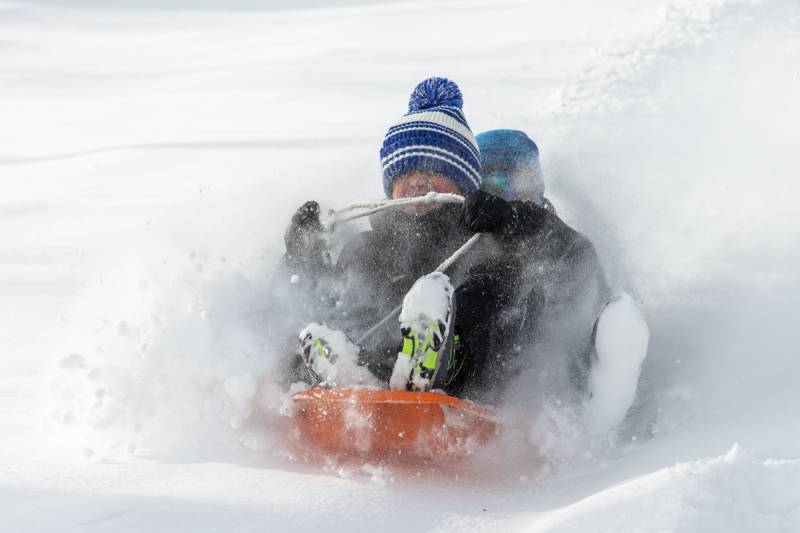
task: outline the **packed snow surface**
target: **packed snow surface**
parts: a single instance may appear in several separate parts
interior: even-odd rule
[[[796,153],[800,140],[800,5],[794,0],[515,1],[380,2],[363,0],[271,2],[41,0],[0,2],[0,282],[0,528],[4,531],[354,531],[756,531],[800,531],[800,404],[797,311],[800,263]],[[547,191],[562,218],[593,240],[614,291],[627,291],[641,308],[651,333],[634,406],[617,433],[592,434],[570,406],[537,390],[521,391],[538,402],[511,402],[500,411],[516,430],[476,463],[445,471],[402,471],[383,464],[301,463],[287,442],[287,390],[272,379],[312,317],[288,316],[271,304],[272,275],[291,213],[310,198],[333,210],[382,198],[377,149],[387,127],[405,112],[409,90],[431,74],[451,77],[463,89],[465,114],[473,130],[521,128],[540,144]]]

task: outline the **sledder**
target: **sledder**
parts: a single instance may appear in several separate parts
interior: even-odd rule
[[[480,149],[483,172],[482,190],[512,203],[519,212],[527,212],[527,218],[516,231],[522,248],[529,252],[528,272],[539,273],[528,279],[534,281],[530,295],[541,302],[539,320],[529,324],[534,329],[530,338],[534,355],[561,353],[568,347],[569,381],[583,404],[587,429],[593,433],[603,433],[615,428],[621,423],[635,397],[640,369],[647,350],[649,331],[643,316],[631,297],[624,292],[611,295],[592,245],[586,238],[566,225],[557,217],[554,206],[544,195],[545,187],[537,146],[523,131],[499,129],[480,133],[476,139]],[[498,212],[507,209],[498,201]]]
[[[335,262],[330,259],[317,202],[308,202],[297,211],[286,233],[286,250],[281,277],[295,280],[293,302],[307,314],[309,323],[299,335],[300,347],[291,369],[292,379],[336,387],[366,384],[402,391],[440,390],[452,396],[495,405],[501,402],[507,386],[539,357],[557,358],[562,373],[571,375],[572,395],[586,394],[589,386],[595,326],[609,294],[592,245],[558,219],[554,212],[529,199],[503,198],[480,190],[482,177],[481,152],[462,112],[462,96],[455,83],[438,77],[422,81],[411,95],[408,112],[386,134],[381,151],[384,191],[392,199],[418,197],[433,192],[465,196],[463,206],[452,203],[413,205],[397,211],[382,211],[371,216],[371,230],[353,236],[344,246]],[[443,273],[434,270],[477,233],[485,234]],[[493,182],[501,183],[502,167],[487,169]],[[391,314],[402,301],[398,319],[380,321]]]

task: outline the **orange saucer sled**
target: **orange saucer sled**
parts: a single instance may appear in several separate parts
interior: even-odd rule
[[[334,389],[308,389],[294,394],[295,413],[293,419],[297,434],[325,452],[340,457],[356,457],[376,460],[415,459],[449,460],[463,458],[478,451],[492,440],[500,428],[492,411],[460,399],[436,392],[417,392],[362,388],[338,388]]]

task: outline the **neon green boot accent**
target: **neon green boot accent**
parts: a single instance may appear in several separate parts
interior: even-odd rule
[[[436,370],[439,360],[439,350],[442,344],[443,328],[435,323],[421,322],[414,327],[403,330],[403,343],[402,352],[410,357],[412,364],[411,379],[408,384],[409,390],[429,390],[430,382]]]

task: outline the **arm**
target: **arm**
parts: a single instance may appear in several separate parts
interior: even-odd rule
[[[335,275],[324,237],[322,224],[319,219],[319,205],[315,202],[307,202],[294,213],[284,237],[286,250],[270,280],[268,297],[270,328],[275,334],[273,342],[278,343],[277,349],[286,354],[296,353],[298,346],[298,332],[310,322],[319,320],[335,300],[331,294],[332,282]],[[300,357],[286,357],[280,370],[282,381],[289,383],[301,380],[305,377]]]
[[[538,232],[542,226],[546,224],[548,217],[558,220],[554,213],[531,202],[509,202],[504,199],[481,190],[477,190],[466,196],[463,206],[464,221],[471,231],[492,233],[504,240],[515,239],[520,237],[531,236]]]
[[[586,379],[592,359],[595,355],[595,334],[597,321],[610,295],[610,291],[602,268],[593,245],[586,239],[573,231],[575,237],[560,260],[554,278],[556,285],[556,296],[550,304],[550,318],[556,325],[557,335],[561,343],[568,348],[572,358],[570,365],[571,380],[579,391],[586,388]]]

